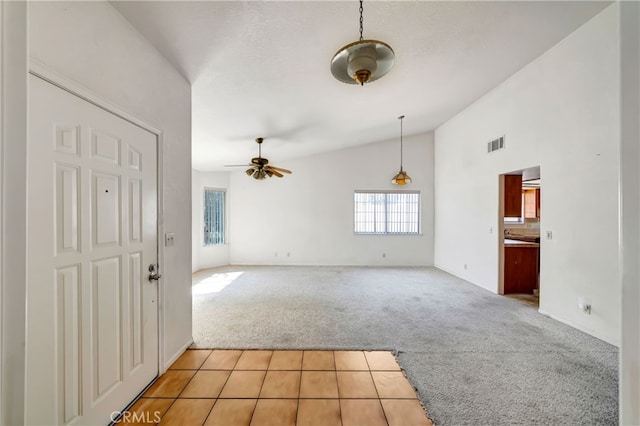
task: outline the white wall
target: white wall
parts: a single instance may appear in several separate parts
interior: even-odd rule
[[[162,326],[164,333],[160,350],[164,365],[168,365],[191,340],[191,193],[189,189],[191,185],[191,85],[107,2],[29,2],[29,55],[66,78],[91,91],[162,132],[161,147],[163,161],[160,165],[162,190],[160,197],[161,214],[159,228],[175,234],[175,246],[160,249],[160,261],[163,277],[161,291],[161,306],[164,316]]]
[[[229,190],[229,172],[201,172],[194,169],[192,172],[192,198],[193,202],[192,223],[192,250],[193,254],[192,263],[192,270],[193,272],[203,269],[227,265],[229,264],[229,244],[210,246],[204,246],[204,216],[203,195],[205,189],[217,189],[226,190],[225,217],[227,218],[225,231],[228,239],[228,224],[230,216],[229,201],[231,194]]]
[[[540,227],[542,235],[548,230],[553,232],[553,240],[541,240],[540,311],[614,344],[620,342],[620,285],[618,281],[618,256],[619,66],[617,5],[612,5],[540,57],[436,130],[436,211],[435,265],[494,292],[498,291],[498,210],[499,174],[536,165],[541,167],[542,190]],[[486,142],[500,135],[506,135],[506,150],[486,154]],[[592,305],[592,315],[586,315],[577,308],[579,296],[590,298]]]
[[[277,162],[277,147],[270,148],[268,156],[273,164],[293,171],[292,175],[259,181],[249,177],[241,170],[231,174],[230,185],[232,190],[230,228],[231,264],[337,265],[426,266],[433,265],[433,133],[404,138],[404,167],[414,182],[404,187],[392,186],[391,179],[399,169],[399,140],[390,141],[337,151],[288,162]],[[353,190],[377,190],[401,189],[422,190],[422,235],[415,236],[353,235]]]
[[[200,230],[199,215],[198,211],[202,208],[202,202],[199,201],[200,187],[200,172],[192,168],[191,174],[192,196],[191,194],[192,202],[192,235],[191,239],[192,243],[192,272],[200,271],[200,260],[199,262],[200,250],[199,238]]]
[[[640,425],[640,237],[640,149],[638,141],[640,140],[640,123],[638,119],[640,115],[640,6],[638,2],[622,2],[620,6],[621,68],[621,151],[620,155],[621,169],[620,175],[621,185],[620,192],[621,198],[620,254],[622,286],[622,332],[620,350],[620,425]]]
[[[27,157],[26,148],[27,122],[27,10],[25,2],[0,2],[0,157],[1,186],[0,219],[1,223],[0,238],[0,275],[1,279],[0,296],[0,424],[13,425],[24,424],[25,356],[25,296],[26,266],[26,172]]]

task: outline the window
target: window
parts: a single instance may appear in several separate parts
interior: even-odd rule
[[[205,189],[204,194],[204,246],[215,245],[220,245],[225,243],[225,234],[224,230],[225,226],[225,191],[223,190]]]
[[[526,219],[540,219],[540,192],[539,188],[528,187],[526,188],[523,187],[521,191],[521,209],[520,216],[504,217],[504,223],[517,223],[521,224],[530,221]]]
[[[419,234],[420,212],[420,191],[354,191],[354,233],[359,234]]]

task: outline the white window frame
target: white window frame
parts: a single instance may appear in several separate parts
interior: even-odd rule
[[[226,244],[227,237],[226,226],[227,216],[226,211],[227,197],[227,193],[226,189],[205,187],[203,190],[203,204],[202,217],[203,221],[202,230],[202,242],[204,247],[209,247],[222,245]],[[223,194],[222,206],[221,210],[222,218],[222,241],[208,243],[206,233],[207,235],[207,221],[206,217],[207,213],[207,192],[214,192]]]
[[[353,207],[354,211],[353,218],[353,232],[357,235],[420,235],[421,231],[421,192],[418,190],[355,190],[353,197]],[[358,210],[358,205],[361,201],[358,200],[359,194],[375,194],[384,197],[383,206],[382,210],[373,209],[373,212],[369,212],[369,215],[373,214],[373,217],[369,217],[369,222],[373,223],[373,230],[363,231],[361,224],[365,222],[358,217],[362,217],[363,213]],[[408,211],[398,212],[391,212],[390,208],[392,204],[389,199],[389,195],[398,195],[417,195],[417,200],[413,201],[415,208]],[[407,231],[388,230],[394,223],[393,219],[398,219],[398,214],[403,215],[415,215],[414,220],[396,221],[396,226],[413,228]],[[385,217],[381,220],[376,216],[381,214]],[[379,225],[384,229],[377,229]]]

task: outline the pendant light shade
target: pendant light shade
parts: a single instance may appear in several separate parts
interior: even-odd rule
[[[392,48],[387,44],[381,41],[375,40],[363,40],[363,1],[360,1],[360,40],[343,46],[333,57],[331,63],[331,71],[334,77],[343,83],[364,85],[364,83],[375,81],[389,72],[393,65],[395,56]]]
[[[396,174],[392,180],[392,184],[403,185],[408,184],[412,182],[412,180],[409,176],[405,171],[401,170]]]
[[[399,116],[398,118],[400,121],[400,170],[393,178],[391,182],[397,185],[403,185],[408,184],[412,182],[412,180],[409,176],[403,169],[402,161],[403,159],[403,132],[402,123],[405,116]]]
[[[391,47],[382,41],[372,40],[361,40],[349,44],[340,49],[333,58],[331,62],[331,72],[336,79],[344,83],[365,85],[364,83],[375,81],[389,72],[394,63],[394,53]]]

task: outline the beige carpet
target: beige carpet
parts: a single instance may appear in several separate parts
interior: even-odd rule
[[[618,423],[618,352],[615,347],[541,315],[528,303],[512,298],[495,295],[434,268],[297,267],[224,267],[194,274],[194,347],[214,349],[277,349],[390,350],[397,354],[399,363],[417,389],[419,397],[436,424],[445,425],[479,424],[488,425],[508,424],[585,425]]]

